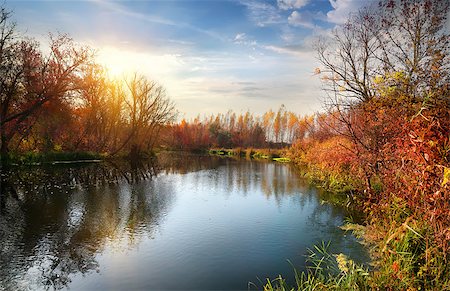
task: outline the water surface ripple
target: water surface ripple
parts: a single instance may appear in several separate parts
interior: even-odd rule
[[[2,171],[2,185],[0,223],[0,289],[13,290],[59,289],[68,288],[72,290],[141,290],[200,289],[246,290],[250,281],[260,286],[258,279],[273,278],[281,274],[292,277],[293,271],[288,259],[299,269],[304,268],[307,249],[323,241],[332,241],[333,253],[344,252],[354,258],[365,259],[364,250],[351,235],[344,233],[340,228],[346,215],[343,210],[322,201],[320,191],[300,178],[295,168],[285,164],[227,159],[206,156],[161,154],[155,162],[132,163],[121,161],[92,164],[18,168]]]

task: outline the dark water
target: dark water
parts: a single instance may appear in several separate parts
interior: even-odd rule
[[[134,164],[125,161],[87,164],[21,168],[2,172],[0,228],[0,289],[12,290],[41,289],[102,290],[233,289],[248,290],[250,281],[261,287],[258,279],[273,278],[281,274],[292,278],[293,272],[288,259],[299,269],[304,268],[307,249],[323,241],[332,241],[332,253],[347,253],[352,258],[365,260],[365,252],[353,237],[340,229],[345,216],[343,210],[322,201],[317,189],[308,185],[291,166],[283,164],[183,155],[160,155],[157,161]]]

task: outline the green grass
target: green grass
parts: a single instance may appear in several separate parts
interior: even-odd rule
[[[329,251],[330,242],[326,243],[322,242],[322,244],[313,248],[307,257],[307,270],[303,272],[299,272],[294,267],[295,285],[291,287],[281,275],[274,279],[267,279],[266,283],[262,286],[264,290],[275,290],[279,291],[290,290],[370,290],[370,284],[371,280],[368,268],[356,263],[343,254],[331,254]]]
[[[224,155],[226,154],[225,150],[221,149],[210,149],[209,152],[209,154],[214,155]]]
[[[300,272],[294,268],[295,285],[289,285],[282,276],[272,279],[268,279],[260,288],[266,290],[389,290],[450,290],[450,267],[448,263],[448,254],[444,251],[439,249],[431,244],[429,229],[424,222],[417,221],[409,217],[401,223],[392,222],[387,225],[364,226],[350,223],[345,224],[342,229],[353,232],[359,239],[363,238],[365,243],[371,254],[372,260],[370,268],[356,263],[343,254],[330,254],[329,249],[330,243],[323,243],[308,252],[306,271]]]
[[[259,149],[249,148],[243,149],[245,148],[238,148],[226,149],[220,148],[222,149],[210,149],[208,154],[214,155],[225,156],[244,157],[248,159],[259,159],[274,160],[280,162],[290,162],[290,159],[286,157],[282,157],[281,151],[276,149]]]
[[[279,157],[281,158],[273,158],[273,160],[278,162],[285,163],[291,162],[291,159],[283,157]]]

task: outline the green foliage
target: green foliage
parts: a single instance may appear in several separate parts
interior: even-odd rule
[[[251,148],[245,149],[238,147],[239,148],[227,149],[211,149],[207,152],[212,155],[226,156],[239,157],[244,157],[248,159],[259,159],[272,160],[280,162],[291,162],[290,158],[284,156],[284,152],[282,150],[272,149],[255,149]]]
[[[328,290],[370,290],[371,278],[367,268],[356,263],[343,254],[334,255],[329,253],[329,247],[330,243],[323,243],[318,246],[314,246],[314,249],[309,251],[307,259],[307,271],[303,272],[298,272],[294,267],[295,281],[295,286],[289,286],[281,275],[273,280],[267,279],[267,283],[263,287],[264,290]]]
[[[273,158],[273,160],[278,162],[285,163],[291,162],[292,161],[288,158],[284,157],[280,158]]]
[[[446,252],[439,248],[435,241],[430,240],[430,236],[432,229],[426,224],[409,217],[399,224],[398,220],[370,227],[370,231],[367,231],[370,241],[375,242],[372,252],[374,257],[376,258],[375,263],[376,271],[374,275],[376,286],[398,290],[402,289],[425,290],[447,290],[450,286],[450,271],[447,263]]]
[[[309,251],[307,259],[307,270],[299,273],[294,267],[295,285],[290,287],[282,276],[267,281],[263,286],[264,290],[410,290],[450,290],[450,270],[444,252],[427,239],[427,234],[431,229],[424,224],[409,218],[399,225],[394,220],[390,224],[365,227],[357,224],[347,223],[342,228],[347,231],[351,231],[367,245],[373,258],[373,266],[371,270],[364,266],[357,264],[343,254],[329,254],[329,243],[323,243]]]

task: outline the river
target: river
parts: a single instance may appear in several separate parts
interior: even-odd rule
[[[352,235],[340,229],[347,214],[345,210],[325,202],[321,191],[307,183],[293,166],[286,164],[184,154],[160,154],[156,160],[137,163],[123,161],[19,167],[2,171],[0,222],[0,289],[13,290],[65,289],[78,290],[170,290],[178,289],[203,290],[209,289],[242,290],[261,288],[261,281],[282,274],[292,281],[293,266],[302,271],[305,266],[305,256],[313,245],[331,241],[330,250],[334,253],[344,253],[359,261],[368,260],[364,249]]]

